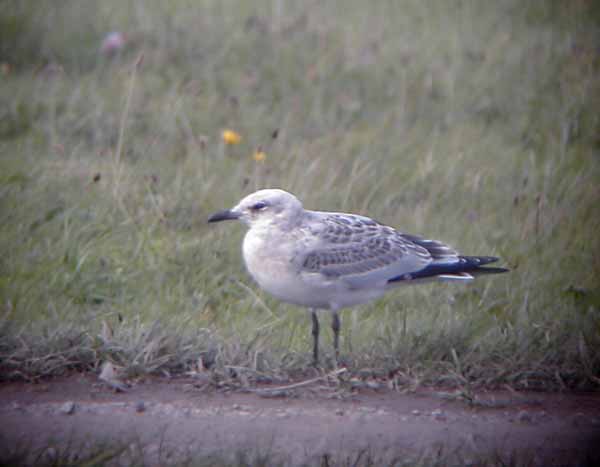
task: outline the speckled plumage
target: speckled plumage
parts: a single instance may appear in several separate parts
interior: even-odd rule
[[[335,326],[340,324],[336,312],[342,308],[368,302],[381,297],[387,290],[398,285],[431,280],[462,281],[471,280],[475,274],[505,272],[500,268],[482,268],[485,264],[493,262],[498,258],[461,256],[455,250],[444,243],[401,232],[360,215],[305,210],[299,200],[291,194],[279,189],[266,189],[248,195],[233,208],[211,215],[210,222],[232,219],[239,219],[249,227],[243,242],[243,255],[248,271],[261,287],[283,301],[313,309],[313,327],[316,319],[314,309],[328,309],[334,313],[334,334],[337,342]],[[315,361],[317,357],[317,344],[315,340]]]

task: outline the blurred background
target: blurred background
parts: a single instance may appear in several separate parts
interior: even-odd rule
[[[596,1],[350,1],[64,0],[50,2],[3,0],[0,7],[0,378],[33,380],[74,370],[96,370],[106,360],[131,375],[176,374],[202,366],[226,374],[228,367],[247,368],[249,374],[286,374],[310,362],[310,318],[297,308],[277,302],[258,290],[244,271],[240,249],[243,227],[206,225],[207,216],[261,187],[280,187],[297,195],[307,208],[365,214],[408,233],[444,240],[469,255],[496,255],[512,272],[466,285],[428,285],[400,290],[372,305],[342,312],[342,354],[350,368],[393,377],[395,383],[492,386],[544,389],[597,388],[600,378],[600,182],[600,6]],[[321,337],[326,361],[332,364],[331,335]]]

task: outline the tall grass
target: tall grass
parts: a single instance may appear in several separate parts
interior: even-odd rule
[[[432,285],[398,291],[370,306],[343,313],[342,351],[350,367],[396,372],[419,381],[543,388],[590,387],[598,385],[600,332],[600,222],[598,9],[593,2],[499,2],[495,3],[387,1],[368,6],[362,2],[202,1],[66,1],[49,3],[7,1],[2,8],[0,159],[0,362],[3,378],[36,378],[77,368],[92,369],[107,358],[136,372],[176,372],[191,369],[199,357],[216,368],[234,365],[272,373],[301,367],[309,362],[309,321],[306,315],[261,293],[245,274],[240,255],[241,227],[205,225],[208,213],[229,206],[256,187],[282,187],[296,194],[308,208],[364,213],[407,232],[443,239],[468,254],[499,255],[512,272],[465,286]],[[128,47],[112,57],[99,53],[101,38],[112,29],[128,33]],[[240,145],[226,145],[219,136],[228,127],[243,136]],[[267,154],[264,163],[251,158],[259,147]],[[100,332],[104,324],[114,330],[108,337]]]

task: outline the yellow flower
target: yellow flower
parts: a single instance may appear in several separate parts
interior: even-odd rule
[[[266,158],[266,153],[260,148],[256,150],[253,155],[253,159],[257,162],[264,162]]]
[[[222,138],[225,143],[226,144],[233,145],[238,144],[240,143],[242,138],[239,134],[232,130],[227,129],[222,131]]]

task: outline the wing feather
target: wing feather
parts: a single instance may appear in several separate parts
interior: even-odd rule
[[[390,279],[420,270],[435,260],[437,256],[451,256],[456,254],[453,250],[443,244],[404,234],[366,217],[348,214],[313,212],[309,226],[314,240],[305,254],[300,259],[302,273],[318,273],[328,278],[342,280],[353,288],[368,287],[376,283],[386,282]],[[428,247],[426,242],[432,242]]]

